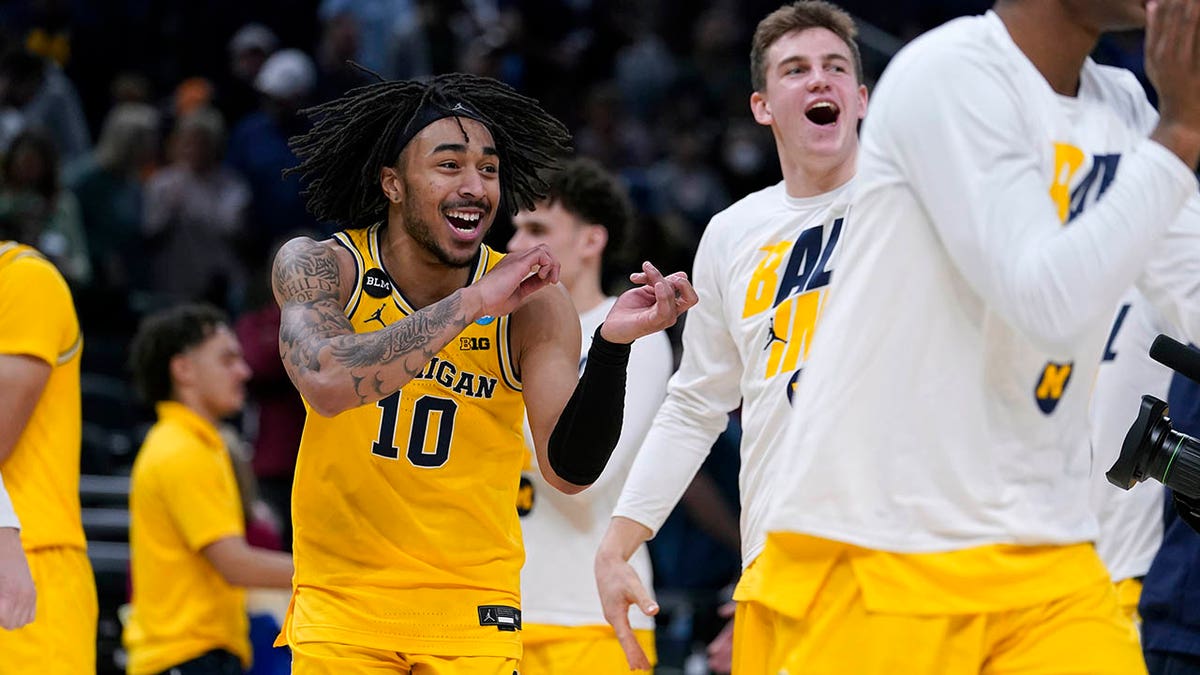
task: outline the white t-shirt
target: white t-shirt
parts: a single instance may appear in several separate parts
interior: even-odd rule
[[[522,570],[522,619],[524,623],[566,626],[606,625],[593,572],[593,561],[634,457],[657,409],[664,397],[673,366],[673,358],[669,338],[660,332],[637,339],[633,344],[628,365],[622,432],[610,460],[599,479],[579,495],[565,495],[547,484],[536,467],[523,476],[533,484],[533,507],[521,519],[527,561]],[[604,303],[580,315],[583,339],[580,366],[581,373],[594,333],[617,299],[609,297]],[[649,589],[652,585],[650,560],[646,547],[641,546],[630,561]],[[635,629],[654,629],[654,619],[637,610],[629,613],[631,624]],[[533,447],[526,423],[526,443]]]
[[[1172,370],[1152,360],[1147,353],[1154,339],[1162,332],[1179,338],[1179,332],[1171,327],[1137,290],[1130,290],[1123,299],[1115,317],[1097,377],[1091,403],[1093,467],[1092,502],[1100,526],[1096,548],[1114,580],[1145,576],[1163,538],[1164,487],[1159,482],[1148,480],[1138,484],[1127,492],[1108,483],[1105,473],[1117,459],[1125,436],[1138,415],[1142,395],[1148,394],[1165,401],[1174,374]]]
[[[2,476],[0,476],[0,527],[20,528],[20,524],[9,496],[4,486]]]
[[[745,567],[760,553],[765,542],[764,518],[769,500],[771,476],[766,470],[768,454],[781,450],[795,384],[808,359],[808,352],[836,262],[835,255],[848,212],[854,185],[853,180],[832,191],[812,198],[789,198],[782,182],[745,197],[713,218],[700,241],[692,270],[699,303],[688,312],[683,333],[683,353],[680,367],[671,380],[667,396],[635,462],[614,515],[629,517],[656,532],[680,498],[727,423],[727,413],[743,402],[740,476],[742,556]]]
[[[841,255],[846,262],[827,304],[809,365],[797,391],[788,445],[804,451],[780,455],[777,500],[769,516],[768,530],[798,532],[891,552],[938,552],[996,543],[1027,545],[1070,543],[1095,539],[1098,528],[1090,507],[1089,395],[1117,301],[1134,283],[1165,312],[1200,321],[1190,298],[1163,285],[1163,266],[1198,264],[1182,260],[1172,238],[1195,238],[1196,222],[1175,224],[1189,198],[1196,200],[1196,177],[1174,154],[1146,138],[1154,119],[1143,92],[1130,73],[1086,62],[1077,98],[1059,96],[1013,42],[999,17],[992,13],[950,22],[912,42],[894,59],[878,85],[864,129],[853,218],[844,232]]]

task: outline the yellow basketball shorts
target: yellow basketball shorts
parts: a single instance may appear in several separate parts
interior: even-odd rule
[[[503,657],[452,657],[403,653],[342,644],[321,642],[306,642],[292,646],[292,675],[395,675],[400,674],[423,675],[516,675],[519,669],[517,660]]]
[[[892,675],[899,672],[908,675],[1144,675],[1146,671],[1134,627],[1118,605],[1111,581],[1101,581],[1073,594],[1038,606],[983,614],[925,615],[888,614],[868,611],[849,562],[844,556],[835,564],[807,614],[800,619],[784,616],[757,602],[739,603],[734,636],[734,675]]]
[[[650,671],[631,671],[621,646],[610,626],[548,627],[549,631],[540,631],[538,626],[527,624],[523,627],[524,646],[519,675],[560,675],[570,673],[586,673],[590,675],[645,673]],[[634,630],[635,636],[652,664],[656,663],[654,630]],[[548,639],[537,639],[537,634],[546,634]]]
[[[1143,585],[1139,579],[1133,578],[1127,578],[1114,583],[1114,589],[1117,596],[1118,603],[1123,613],[1137,626],[1141,626],[1141,618],[1138,612],[1138,606]]]
[[[96,672],[95,653],[97,635],[98,603],[93,572],[86,552],[76,548],[57,547],[26,552],[26,556],[37,593],[35,621],[16,631],[0,630],[0,675],[73,675]]]

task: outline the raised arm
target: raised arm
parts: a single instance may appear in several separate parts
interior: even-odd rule
[[[530,294],[557,279],[558,266],[543,246],[507,257],[479,281],[383,329],[366,333],[355,333],[343,310],[349,291],[350,259],[341,257],[334,244],[298,237],[283,246],[276,257],[272,277],[273,291],[281,308],[280,353],[290,378],[315,411],[330,417],[352,408],[377,401],[398,390],[420,372],[423,366],[469,324],[484,315],[501,315],[511,312]]]
[[[594,482],[601,474],[619,438],[622,427],[626,372],[631,341],[673,325],[677,317],[697,302],[697,295],[682,272],[664,278],[651,264],[644,263],[645,285],[622,294],[594,338],[582,376],[576,382],[579,342],[577,318],[564,291],[542,293],[514,316],[514,343],[517,347],[526,405],[540,471],[549,484],[568,494],[575,494]]]

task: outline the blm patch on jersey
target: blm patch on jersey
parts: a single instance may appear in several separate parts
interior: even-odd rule
[[[477,606],[479,621],[480,626],[495,626],[502,631],[515,631],[521,629],[521,613],[519,609],[510,606],[490,605]]]

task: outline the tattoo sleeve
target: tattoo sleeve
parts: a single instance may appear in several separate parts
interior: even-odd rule
[[[419,373],[432,357],[471,322],[462,304],[461,292],[457,292],[381,330],[357,334],[343,312],[338,261],[334,252],[325,245],[305,240],[287,244],[276,257],[272,278],[273,288],[281,308],[280,351],[285,367],[299,390],[312,402],[314,391],[310,383],[319,381],[327,394],[339,402],[338,409],[375,402],[397,390]]]

